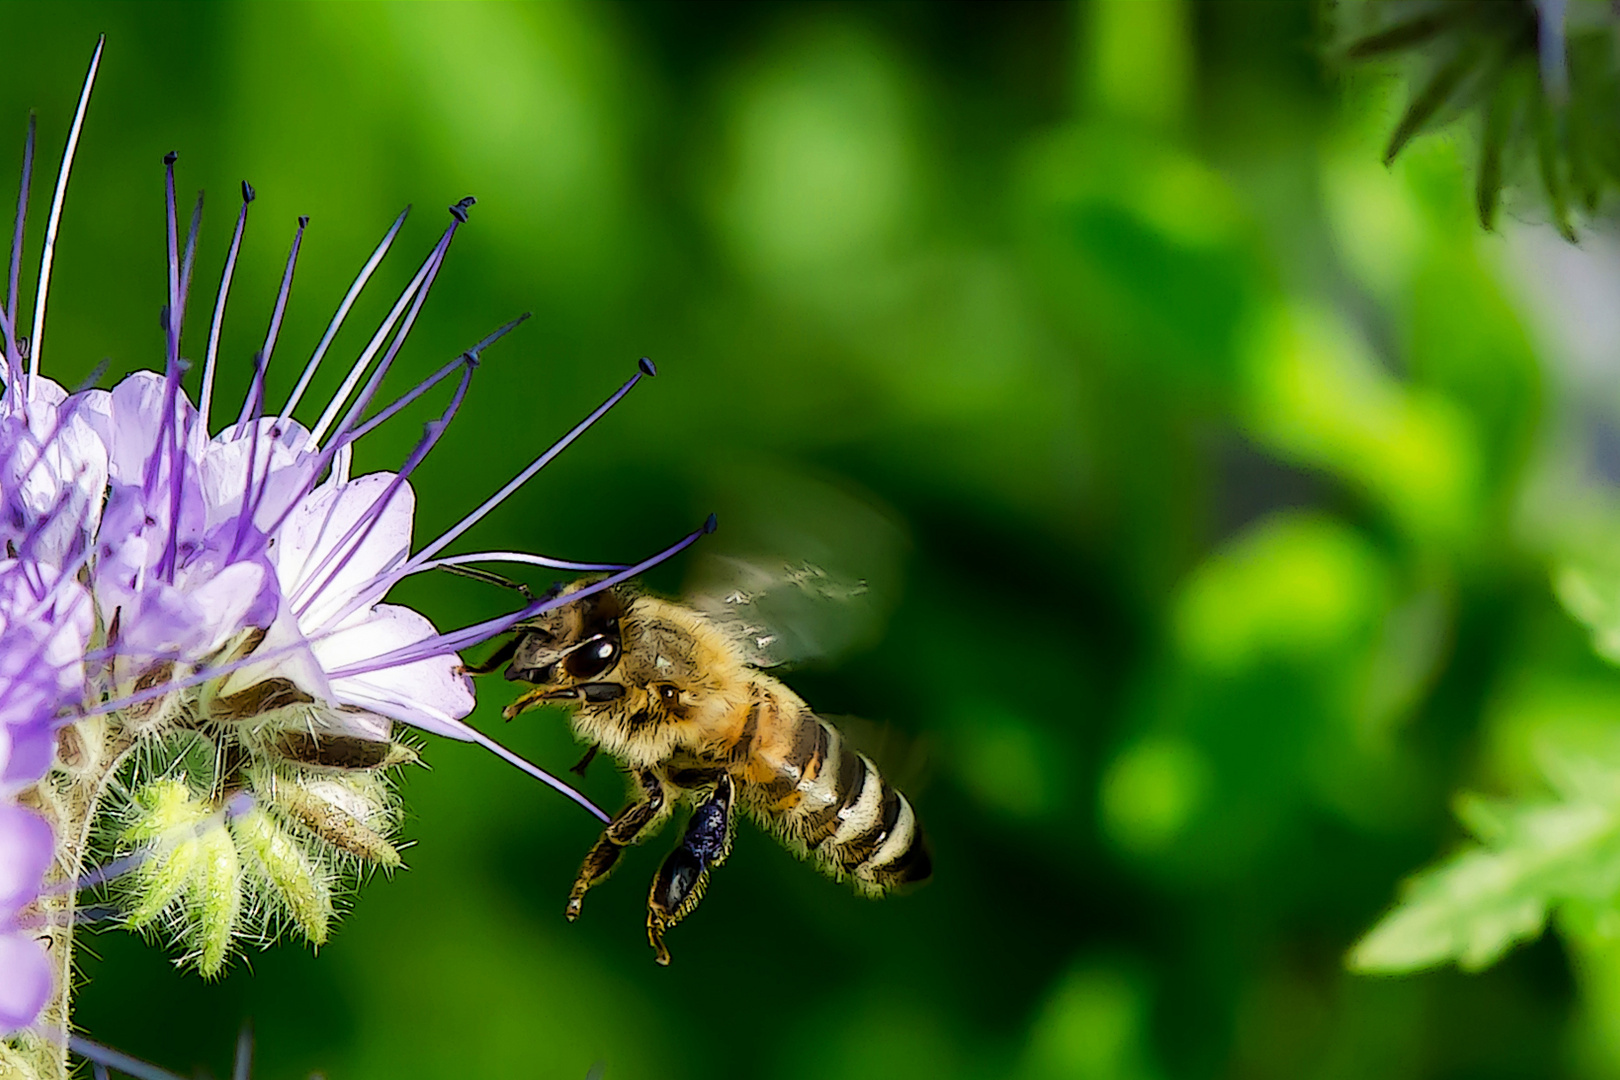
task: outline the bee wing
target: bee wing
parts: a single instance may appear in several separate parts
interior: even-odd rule
[[[731,463],[726,489],[745,497],[717,506],[723,526],[717,536],[720,547],[710,546],[694,563],[684,596],[719,623],[760,667],[833,659],[876,641],[899,595],[907,542],[898,518],[871,495],[838,478],[819,476],[751,456],[746,462]]]
[[[872,720],[864,717],[844,715],[823,715],[822,719],[837,728],[847,745],[864,754],[876,765],[885,779],[914,799],[926,788],[931,778],[935,759],[934,747],[926,736],[905,731],[890,722]]]
[[[721,557],[703,559],[696,586],[688,601],[724,630],[757,667],[772,667],[835,658],[877,636],[884,614],[866,580],[839,577],[814,564]]]

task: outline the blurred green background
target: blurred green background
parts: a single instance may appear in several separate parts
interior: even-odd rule
[[[1406,92],[1393,72],[1342,78],[1319,60],[1325,29],[1308,3],[5,4],[0,113],[20,148],[27,110],[38,108],[42,155],[31,234],[37,247],[57,155],[96,33],[109,37],[64,215],[44,355],[46,372],[71,385],[107,356],[113,373],[162,363],[162,154],[178,149],[180,189],[209,191],[185,353],[198,357],[242,177],[258,188],[225,332],[219,401],[240,402],[298,213],[312,217],[268,393],[282,401],[354,272],[402,205],[418,207],[309,396],[320,405],[466,193],[479,200],[389,385],[401,390],[522,310],[536,317],[489,353],[457,422],[417,477],[419,539],[437,535],[653,356],[662,371],[461,545],[631,561],[720,512],[712,553],[803,559],[872,584],[869,618],[843,653],[787,677],[820,712],[874,721],[933,838],[936,880],[918,894],[872,903],[819,876],[749,825],[701,909],[671,937],[675,966],[655,968],[642,931],[645,888],[674,831],[635,851],[573,926],[560,910],[595,823],[477,748],[436,740],[405,783],[409,871],[368,883],[328,948],[256,951],[213,986],[121,931],[90,937],[77,1019],[93,1037],[181,1072],[226,1069],[238,1024],[253,1019],[260,1077],[581,1077],[598,1061],[607,1077],[1422,1078],[1620,1076],[1620,957],[1540,940],[1484,974],[1373,979],[1345,972],[1344,953],[1393,901],[1399,880],[1458,841],[1451,792],[1533,788],[1537,741],[1616,722],[1620,684],[1552,597],[1550,569],[1614,536],[1620,457],[1613,246],[1563,247],[1525,206],[1499,237],[1475,226],[1465,133],[1420,139],[1387,171],[1378,156]],[[559,714],[499,722],[514,688],[488,681],[474,721],[556,772],[577,756]],[[509,598],[468,580],[434,577],[401,592],[445,628],[495,613]],[[437,404],[368,438],[359,469],[396,466]],[[585,788],[611,811],[621,784],[599,760]],[[697,571],[686,558],[651,575],[651,586],[677,593]]]

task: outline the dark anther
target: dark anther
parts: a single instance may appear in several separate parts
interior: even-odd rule
[[[176,151],[170,151],[164,155],[163,161],[166,166],[172,166],[177,159],[178,155]]]
[[[477,350],[465,352],[462,358],[465,364],[471,369],[475,369],[480,365],[480,361]]]
[[[166,304],[160,307],[160,318],[159,325],[160,329],[167,331],[170,326],[170,307]]]
[[[711,513],[704,523],[703,532],[705,535],[712,534],[717,528],[717,514]]]
[[[244,203],[251,203],[256,197],[256,192],[252,185],[244,179],[241,183],[242,196]]]
[[[657,376],[657,371],[656,367],[649,357],[642,357],[639,361],[638,366],[643,373],[649,376]]]
[[[464,198],[449,208],[451,214],[461,223],[466,223],[468,219],[467,210],[476,203],[476,198],[469,196]]]
[[[310,220],[307,215],[300,215],[298,219],[300,229],[306,228]]]

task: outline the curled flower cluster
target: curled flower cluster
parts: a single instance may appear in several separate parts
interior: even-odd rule
[[[181,244],[174,195],[174,154],[166,158],[169,277],[164,371],[137,371],[109,390],[67,391],[41,374],[44,306],[61,201],[100,52],[99,45],[72,130],[48,226],[30,343],[16,334],[16,277],[34,142],[30,128],[7,302],[0,316],[5,388],[0,406],[0,724],[0,1033],[65,1025],[77,892],[111,880],[128,926],[165,932],[206,976],[220,971],[239,937],[271,940],[290,927],[316,945],[326,940],[338,876],[357,867],[399,865],[387,769],[416,759],[416,750],[396,737],[397,725],[484,745],[603,816],[579,795],[462,722],[475,700],[457,653],[561,602],[547,596],[503,617],[444,634],[418,612],[383,600],[401,578],[437,567],[496,560],[610,573],[590,590],[611,586],[693,542],[702,530],[637,566],[569,562],[512,552],[441,554],[654,370],[649,361],[604,404],[448,532],[412,552],[414,496],[409,480],[461,405],[483,350],[523,320],[505,325],[383,409],[371,408],[474,201],[466,198],[312,427],[292,417],[346,315],[406,220],[400,215],[360,271],[284,405],[268,411],[264,389],[308,219],[300,219],[249,393],[232,420],[210,433],[219,332],[254,190],[246,183],[209,330],[197,406],[183,389],[182,334],[202,198]],[[350,476],[354,443],[452,377],[450,401],[397,471]],[[0,1061],[42,1075],[58,1072],[0,1045]],[[90,869],[92,850],[111,861]]]

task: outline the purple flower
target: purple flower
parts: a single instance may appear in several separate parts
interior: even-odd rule
[[[64,720],[64,711],[83,702],[85,683],[83,657],[92,629],[92,614],[88,596],[75,581],[49,565],[18,559],[0,560],[0,798],[10,798],[43,778],[50,765],[56,729]]]
[[[413,550],[414,471],[441,439],[465,398],[484,351],[524,320],[502,326],[402,396],[379,408],[379,391],[415,323],[474,200],[450,207],[451,220],[310,427],[293,417],[351,308],[402,229],[404,213],[392,223],[346,294],[286,402],[269,408],[264,389],[309,220],[299,219],[248,393],[233,416],[215,424],[218,343],[253,192],[246,182],[207,334],[195,406],[182,385],[192,366],[181,353],[201,199],[182,244],[174,194],[174,155],[167,156],[168,289],[162,371],[136,371],[111,389],[68,392],[41,373],[50,266],[68,175],[100,53],[99,45],[68,143],[49,218],[29,344],[18,334],[16,270],[34,144],[29,129],[9,291],[0,310],[0,539],[7,557],[0,559],[0,1025],[10,1032],[34,1022],[54,979],[22,922],[42,921],[52,933],[72,924],[78,886],[122,876],[127,924],[171,936],[206,977],[218,973],[242,935],[268,940],[290,925],[318,945],[333,917],[332,881],[361,862],[388,869],[400,863],[388,833],[397,816],[381,770],[415,756],[393,740],[396,723],[484,746],[608,820],[582,796],[464,723],[475,699],[458,654],[536,614],[622,580],[692,544],[702,529],[636,566],[573,562],[514,552],[444,553],[654,370],[649,361],[582,422],[442,535]],[[386,599],[404,577],[445,566],[490,560],[611,573],[586,591],[538,600],[499,618],[442,634],[426,616]],[[350,476],[355,443],[448,381],[449,399],[396,471]],[[115,837],[112,863],[90,873],[83,845],[98,812]],[[71,957],[71,935],[50,958],[61,980]],[[48,868],[53,876],[38,913],[28,913]],[[346,740],[334,759],[319,753],[333,738]]]
[[[19,925],[19,914],[38,898],[44,874],[53,860],[54,840],[50,826],[34,812],[12,804],[0,804],[0,1035],[8,1035],[32,1024],[46,1003],[55,984],[51,962],[36,932]]]

